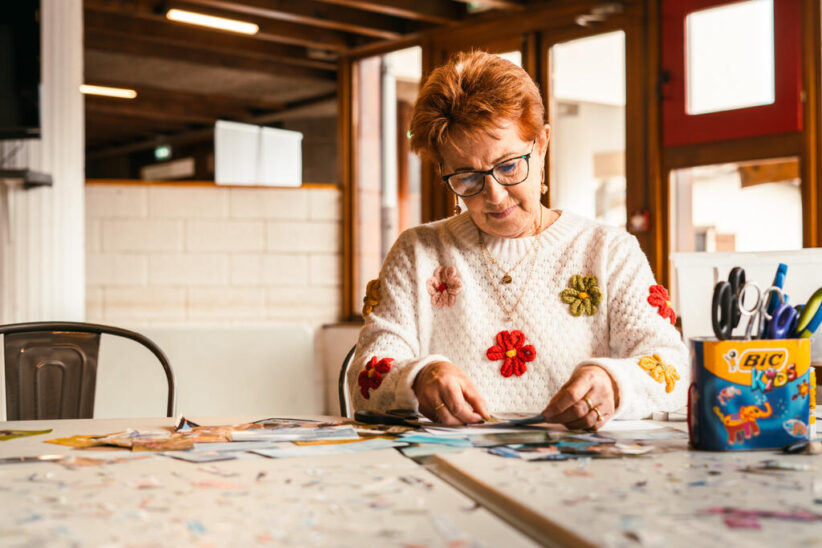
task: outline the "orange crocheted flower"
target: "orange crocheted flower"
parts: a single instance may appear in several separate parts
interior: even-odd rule
[[[364,398],[369,399],[370,395],[369,391],[376,389],[381,385],[384,375],[388,373],[392,366],[393,358],[383,358],[378,360],[377,356],[372,356],[369,362],[361,372],[358,377],[358,384]]]
[[[380,301],[380,279],[375,279],[368,282],[366,289],[366,293],[363,302],[362,315],[366,316],[372,312],[378,305]]]
[[[536,352],[533,345],[525,345],[526,336],[519,330],[512,331],[502,331],[497,334],[496,338],[497,344],[489,348],[486,353],[488,359],[493,361],[504,360],[500,370],[501,374],[505,377],[509,377],[513,374],[520,376],[524,374],[527,369],[526,362],[532,362],[536,357]]]
[[[670,393],[674,390],[675,384],[680,378],[676,369],[671,365],[663,361],[658,354],[652,354],[654,355],[641,357],[638,362],[639,366],[648,372],[651,377],[658,382],[666,384],[666,392]]]
[[[658,308],[659,315],[664,318],[668,318],[671,324],[674,325],[676,321],[676,314],[671,305],[669,293],[663,285],[653,285],[649,287],[650,294],[647,299],[648,303]]]
[[[438,307],[452,306],[456,299],[457,294],[461,292],[463,284],[455,266],[437,267],[434,272],[432,277],[428,280],[426,285],[428,293],[431,295],[431,301],[433,306]]]

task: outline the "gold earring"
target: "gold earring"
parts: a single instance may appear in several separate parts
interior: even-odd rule
[[[459,215],[462,211],[459,205],[458,204],[454,206],[453,213],[455,215]]]
[[[548,190],[548,185],[544,183],[542,183],[540,189],[541,194],[543,195],[547,194]]]

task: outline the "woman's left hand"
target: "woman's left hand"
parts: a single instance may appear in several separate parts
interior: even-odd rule
[[[571,377],[554,396],[542,413],[546,417],[546,422],[563,424],[570,429],[597,429],[603,426],[613,415],[618,403],[618,392],[617,385],[605,369],[596,365],[586,365],[576,370]]]

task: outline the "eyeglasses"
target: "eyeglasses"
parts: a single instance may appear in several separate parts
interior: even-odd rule
[[[504,160],[498,163],[488,170],[472,170],[460,171],[441,177],[453,193],[461,197],[469,197],[481,193],[485,186],[486,176],[490,175],[498,183],[504,186],[512,186],[520,184],[528,178],[529,172],[529,160],[535,145],[535,139],[529,153]]]

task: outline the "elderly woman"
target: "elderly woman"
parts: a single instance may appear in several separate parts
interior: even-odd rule
[[[386,258],[378,279],[369,284],[363,325],[349,378],[355,408],[378,411],[413,408],[436,422],[449,424],[476,423],[500,412],[542,412],[548,422],[562,423],[571,428],[598,428],[612,418],[634,419],[684,407],[688,382],[687,351],[673,325],[675,318],[666,290],[657,283],[635,238],[622,230],[599,224],[567,211],[543,208],[540,196],[546,193],[544,160],[550,135],[539,91],[525,71],[510,62],[483,52],[460,53],[449,63],[433,71],[419,94],[411,125],[412,149],[438,164],[444,182],[465,204],[467,212],[402,232]]]

